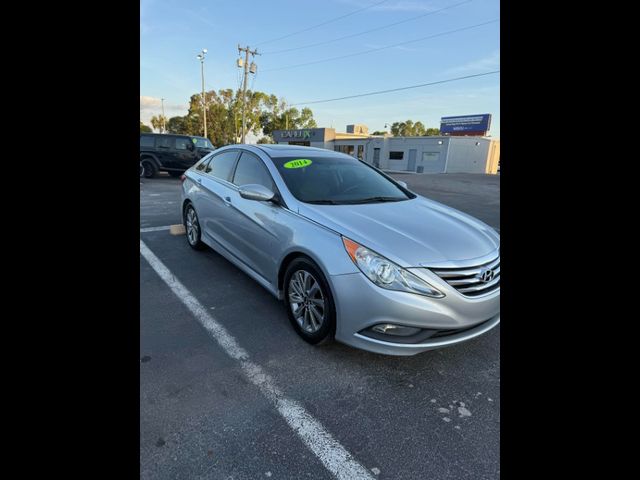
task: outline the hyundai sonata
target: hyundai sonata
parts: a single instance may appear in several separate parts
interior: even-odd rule
[[[307,343],[318,344],[334,339],[355,347],[384,354],[409,355],[469,340],[495,327],[500,320],[500,237],[496,231],[473,217],[413,193],[405,185],[366,163],[345,154],[317,148],[282,145],[232,145],[215,150],[184,173],[182,187],[182,209],[187,241],[192,248],[211,247],[242,270],[284,303],[293,328]]]

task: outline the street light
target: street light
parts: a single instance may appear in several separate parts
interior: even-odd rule
[[[207,138],[206,108],[205,86],[204,73],[204,60],[208,49],[202,49],[201,53],[195,57],[200,60],[201,64],[201,69],[202,91],[203,114],[204,128],[204,137]]]
[[[165,115],[164,108],[164,98],[161,98],[162,106],[162,125],[163,133],[167,132],[166,131]]]

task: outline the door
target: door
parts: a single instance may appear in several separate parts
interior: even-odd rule
[[[380,164],[380,148],[374,148],[373,161],[373,163],[374,167],[379,168]]]
[[[198,214],[203,234],[208,238],[213,240],[227,249],[231,248],[224,240],[222,233],[229,223],[229,204],[234,187],[230,182],[235,164],[239,154],[239,150],[225,150],[212,157],[199,179],[201,189],[196,205],[196,210]]]
[[[156,154],[163,168],[176,168],[176,164],[175,157],[173,153],[175,145],[175,137],[167,135],[157,135],[156,138]]]
[[[195,164],[197,160],[197,155],[195,154],[196,148],[191,138],[187,137],[175,137],[175,166],[181,170],[186,170]]]
[[[416,158],[417,150],[415,149],[410,149],[409,152],[408,162],[407,171],[415,171],[416,169]]]
[[[445,157],[439,152],[422,152],[421,165],[418,167],[423,171],[419,173],[444,173],[445,163]]]
[[[277,276],[277,260],[279,256],[280,246],[286,243],[292,234],[285,226],[281,225],[282,209],[279,205],[269,202],[250,200],[242,198],[237,190],[231,193],[229,221],[222,232],[224,243],[230,245],[231,251],[236,257],[269,282],[273,283]],[[242,152],[236,167],[233,179],[234,185],[238,187],[249,184],[257,184],[262,185],[277,194],[277,189],[268,170],[260,158],[250,152]]]

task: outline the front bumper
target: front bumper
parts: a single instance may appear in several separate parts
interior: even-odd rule
[[[447,295],[443,298],[432,298],[404,292],[390,291],[376,286],[362,274],[358,273],[331,276],[330,281],[335,300],[337,317],[336,340],[352,346],[377,353],[392,355],[410,355],[467,341],[492,329],[500,323],[500,293],[499,289],[486,296],[470,298],[464,296],[435,276],[430,275],[424,279]],[[418,343],[396,343],[392,336],[388,339],[372,338],[358,332],[380,323],[391,323],[431,330],[460,330],[447,335],[429,338]]]

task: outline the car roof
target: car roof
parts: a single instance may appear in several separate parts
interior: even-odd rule
[[[272,157],[297,157],[316,154],[318,155],[342,157],[345,154],[322,148],[280,144],[257,144],[252,146],[257,147]]]

